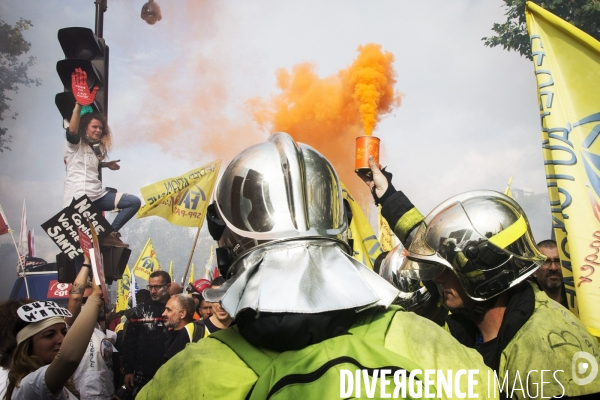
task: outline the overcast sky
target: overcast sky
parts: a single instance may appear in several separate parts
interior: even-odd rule
[[[484,47],[481,37],[490,36],[493,23],[505,21],[502,1],[353,1],[349,0],[251,1],[158,0],[164,18],[151,27],[139,17],[144,0],[109,0],[105,20],[104,38],[110,47],[110,71],[109,122],[115,138],[111,159],[121,159],[121,171],[104,173],[104,184],[135,195],[149,183],[180,174],[221,157],[225,166],[236,152],[268,137],[248,112],[248,99],[277,95],[276,72],[280,67],[289,70],[300,63],[312,62],[319,76],[326,77],[346,68],[357,58],[357,46],[374,42],[395,56],[393,67],[397,74],[396,92],[403,94],[401,105],[383,118],[373,133],[382,139],[384,155],[381,160],[394,174],[395,187],[402,188],[424,213],[454,194],[479,188],[503,191],[510,176],[514,176],[513,187],[544,193],[545,185],[535,79],[532,62],[515,53]],[[35,227],[38,255],[51,260],[57,250],[39,226],[60,210],[64,175],[62,152],[64,140],[61,117],[54,104],[54,95],[64,90],[56,72],[56,62],[65,57],[56,38],[59,28],[74,26],[94,27],[94,2],[90,0],[3,0],[0,4],[0,17],[11,25],[21,17],[32,20],[34,26],[24,34],[37,61],[28,74],[43,81],[40,87],[24,88],[12,95],[11,110],[19,114],[17,120],[4,120],[12,137],[11,150],[0,154],[0,201],[13,229],[18,231],[23,199],[27,202],[29,228]],[[537,240],[543,239],[550,226],[544,222],[533,228]],[[354,152],[353,141],[339,151]],[[7,243],[11,237],[3,235],[0,243]],[[135,258],[141,249],[133,249]]]

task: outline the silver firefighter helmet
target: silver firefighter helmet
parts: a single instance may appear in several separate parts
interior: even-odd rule
[[[396,290],[373,272],[350,256],[351,250],[347,241],[348,222],[339,179],[331,163],[311,146],[295,142],[287,133],[274,133],[267,141],[248,148],[235,157],[226,169],[215,191],[212,208],[207,215],[212,237],[219,241],[220,250],[226,249],[230,254],[230,265],[227,275],[230,279],[219,289],[204,291],[205,298],[211,302],[220,301],[224,309],[233,317],[246,307],[261,312],[280,312],[311,313],[345,309],[362,308],[379,304],[388,306],[397,294]]]
[[[347,246],[347,232],[348,227],[339,179],[331,163],[317,151],[305,144],[297,143],[286,133],[277,133],[270,136],[268,141],[248,148],[236,156],[226,169],[215,191],[213,203],[225,224],[222,241],[231,249],[235,260],[257,246],[267,242],[313,237],[328,238],[339,241]]]
[[[407,251],[401,243],[389,252],[382,262],[379,271],[380,276],[390,283],[400,291],[397,298],[394,300],[394,304],[400,305],[408,311],[412,311],[424,304],[431,298],[431,294],[420,280],[413,279],[403,276],[400,272],[400,268],[406,257]]]
[[[417,228],[401,268],[401,274],[411,279],[431,280],[447,267],[455,273],[468,296],[477,301],[488,300],[512,287],[527,278],[544,262],[545,257],[536,246],[524,210],[511,198],[498,192],[485,190],[477,190],[455,196],[438,205],[421,223]]]

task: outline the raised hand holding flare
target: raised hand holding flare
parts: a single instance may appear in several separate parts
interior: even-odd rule
[[[80,68],[76,68],[72,75],[72,91],[77,103],[83,106],[89,105],[94,101],[96,94],[98,90],[98,86],[93,87],[92,91],[90,92],[87,85],[87,73]]]

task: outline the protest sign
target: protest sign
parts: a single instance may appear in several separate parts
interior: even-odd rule
[[[110,304],[110,300],[106,286],[105,281],[104,268],[102,259],[102,255],[100,251],[99,243],[95,228],[90,220],[89,225],[91,235],[92,243],[92,247],[88,249],[92,268],[95,281],[96,284],[101,287],[105,304],[108,305]]]
[[[44,230],[57,246],[71,259],[73,259],[82,253],[79,242],[79,238],[77,230],[80,229],[91,238],[90,226],[86,222],[87,219],[95,229],[100,240],[114,230],[88,197],[85,195],[74,201],[72,203],[50,219],[41,225]]]

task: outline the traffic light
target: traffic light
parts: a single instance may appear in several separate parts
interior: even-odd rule
[[[90,90],[95,86],[99,87],[95,100],[91,105],[94,110],[102,113],[108,118],[108,84],[109,62],[109,48],[102,38],[97,38],[91,29],[79,27],[71,27],[58,30],[58,39],[66,58],[58,62],[56,67],[65,91],[56,95],[55,102],[65,122],[65,126],[68,126],[75,104],[75,99],[72,93],[71,84],[71,75],[76,68],[80,68],[87,73],[87,83]]]
[[[121,279],[131,254],[131,250],[127,248],[105,247],[101,247],[102,258],[103,260],[105,280],[107,284],[111,285],[113,281]]]

